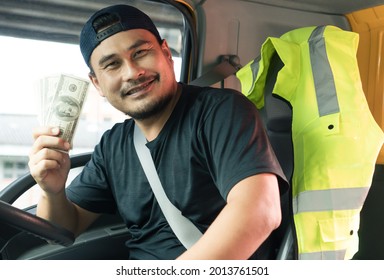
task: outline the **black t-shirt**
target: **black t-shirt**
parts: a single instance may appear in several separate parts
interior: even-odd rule
[[[167,196],[173,204],[203,232],[207,229],[225,205],[227,196],[233,186],[244,178],[260,173],[268,172],[278,175],[281,191],[285,191],[286,185],[285,178],[268,141],[255,107],[246,97],[234,90],[225,89],[203,88],[183,85],[182,94],[170,118],[156,139],[147,143]],[[130,250],[130,259],[174,259],[186,250],[175,236],[165,219],[155,199],[141,166],[134,147],[133,140],[134,121],[129,119],[106,132],[96,147],[91,159],[82,172],[67,189],[68,198],[81,207],[94,212],[120,212],[133,238],[126,242]]]

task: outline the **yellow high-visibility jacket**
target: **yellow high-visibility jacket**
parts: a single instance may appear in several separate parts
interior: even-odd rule
[[[358,249],[358,232],[360,221],[360,213],[371,184],[377,156],[384,141],[384,133],[375,121],[370,111],[362,88],[356,54],[358,43],[358,34],[340,29],[334,26],[303,27],[289,32],[278,38],[268,38],[261,48],[261,57],[250,62],[236,73],[242,85],[242,92],[260,108],[264,107],[264,87],[271,57],[276,51],[284,64],[283,68],[279,71],[273,92],[289,102],[292,107],[292,137],[294,153],[294,168],[292,179],[293,212],[298,246],[299,259],[351,259]]]

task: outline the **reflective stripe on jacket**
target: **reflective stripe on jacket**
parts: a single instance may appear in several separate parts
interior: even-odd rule
[[[292,137],[294,152],[294,169],[292,180],[293,211],[300,259],[351,259],[358,249],[358,231],[360,220],[360,212],[370,187],[377,157],[384,140],[384,134],[373,118],[363,92],[356,56],[358,37],[356,33],[345,31],[333,26],[304,27],[291,31],[278,38],[268,38],[262,46],[260,58],[253,60],[237,72],[242,88],[242,92],[260,108],[264,107],[264,87],[271,57],[276,51],[285,66],[279,71],[273,92],[289,102],[292,107]]]

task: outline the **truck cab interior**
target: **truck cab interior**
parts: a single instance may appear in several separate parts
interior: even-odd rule
[[[159,0],[123,0],[118,2],[136,6],[149,14],[173,51],[179,81],[198,85],[231,88],[241,91],[241,83],[236,75],[238,70],[259,56],[263,44],[269,36],[278,38],[289,31],[304,27],[332,25],[344,30],[357,33],[360,39],[357,55],[362,85],[369,108],[377,124],[384,130],[384,60],[381,56],[384,52],[383,42],[384,22],[384,0],[362,0],[356,1],[340,0]],[[130,253],[124,242],[131,237],[119,215],[103,215],[84,233],[75,239],[70,232],[36,217],[36,199],[21,206],[17,203],[38,188],[27,169],[25,174],[3,180],[0,186],[0,259],[6,260],[45,259],[115,259],[126,259]],[[41,0],[37,1],[3,0],[0,6],[0,36],[5,37],[57,43],[78,47],[80,30],[85,22],[96,10],[117,3],[112,0]],[[384,211],[384,152],[381,148],[377,158],[370,188],[360,214],[359,249],[352,259],[367,260],[384,259],[384,219],[380,216]],[[291,179],[294,168],[291,134],[292,110],[288,103],[272,96],[277,74],[283,66],[282,62],[276,55],[272,60],[268,75],[265,92],[273,102],[274,110],[282,114],[277,117],[278,123],[269,124],[265,118],[265,125],[278,158],[287,177]],[[32,138],[16,146],[20,138],[20,124],[10,125],[10,118],[26,123],[38,118],[33,114],[23,118],[17,116],[18,106],[12,114],[0,112],[0,120],[4,125],[4,136],[0,135],[0,167],[6,167],[6,163],[16,158],[25,164],[28,160],[28,150],[20,147],[31,145]],[[274,245],[271,259],[297,259],[297,247],[293,227],[291,197],[288,192],[282,197],[283,223],[270,237]],[[111,127],[116,120],[101,104],[98,114],[109,114],[94,122],[86,117],[80,120],[74,144],[78,146],[71,154],[71,167],[76,174],[89,160],[93,149],[80,149],[87,139],[80,139],[92,123],[92,134],[96,143],[103,131]],[[33,65],[23,65],[23,61],[17,61],[20,53],[11,53],[4,54],[13,58],[13,62],[19,64],[18,68],[26,68],[33,72]],[[10,73],[22,83],[24,76],[17,70]],[[36,51],[25,49],[27,56],[36,56]],[[65,57],[69,54],[62,52],[53,55]],[[266,119],[269,113],[263,109],[261,113]],[[11,153],[11,147],[24,154]],[[39,56],[39,60],[49,60],[49,57]],[[54,71],[66,71],[59,67]],[[7,178],[2,172],[0,179]],[[87,77],[87,68],[82,72]]]

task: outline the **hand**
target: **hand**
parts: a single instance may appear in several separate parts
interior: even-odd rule
[[[29,166],[31,174],[42,189],[49,194],[58,194],[64,190],[70,167],[70,161],[68,153],[70,147],[69,143],[58,137],[60,130],[56,127],[40,127],[34,130],[33,135],[35,141],[29,156]]]

